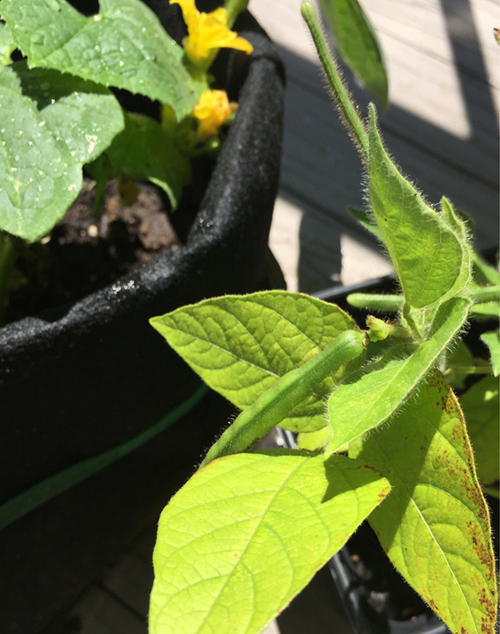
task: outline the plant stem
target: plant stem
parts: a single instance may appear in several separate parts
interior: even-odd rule
[[[467,292],[467,296],[474,300],[474,301],[478,303],[482,303],[492,301],[498,301],[500,298],[500,286],[496,285],[494,286],[489,286],[472,289]]]
[[[320,26],[314,6],[309,1],[301,5],[301,14],[309,29],[321,63],[334,96],[336,105],[343,120],[364,159],[367,159],[368,149],[368,136],[357,105],[344,84],[336,64],[330,52]]]
[[[250,0],[225,0],[224,7],[227,13],[227,25],[231,29],[240,13],[247,9]]]
[[[0,326],[4,321],[4,316],[8,290],[7,287],[7,280],[11,269],[16,259],[16,253],[11,238],[7,233],[0,231]]]

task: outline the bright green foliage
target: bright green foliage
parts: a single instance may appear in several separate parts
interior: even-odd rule
[[[448,219],[443,218],[427,205],[412,185],[402,176],[385,151],[378,131],[374,107],[371,105],[369,141],[369,191],[371,206],[399,278],[407,304],[414,308],[423,308],[437,302],[441,302],[463,290],[469,280],[471,272],[470,254],[464,242],[465,238]],[[432,254],[432,258],[421,255]],[[460,222],[454,215],[454,222]]]
[[[149,117],[132,113],[125,113],[125,128],[120,134],[116,136],[110,146],[97,162],[88,166],[88,170],[97,181],[99,189],[103,189],[107,181],[119,175],[125,175],[133,179],[146,179],[162,188],[169,197],[172,209],[176,208],[182,193],[183,187],[189,183],[191,175],[191,168],[189,159],[174,146],[170,137],[160,124]]]
[[[383,243],[383,238],[380,229],[377,224],[375,224],[367,211],[348,206],[347,209],[352,216],[368,231],[379,240]]]
[[[446,369],[445,377],[450,386],[457,387],[461,385],[470,372],[470,368],[474,366],[474,359],[472,354],[466,345],[462,342],[458,342],[451,352],[447,354],[446,363],[447,368]]]
[[[497,331],[485,333],[481,336],[481,338],[488,348],[490,353],[491,361],[493,370],[493,374],[496,378],[500,372],[500,332],[498,329]]]
[[[268,433],[272,427],[278,425],[307,398],[318,384],[341,367],[363,354],[366,338],[364,333],[350,330],[346,330],[339,335],[322,351],[299,367],[289,372],[280,378],[269,388],[250,406],[246,408],[212,446],[200,467],[217,458],[230,454],[244,451],[251,447]]]
[[[471,315],[479,319],[500,318],[500,305],[498,301],[492,301],[478,304],[474,304],[471,308]]]
[[[367,15],[357,0],[321,0],[321,5],[336,40],[339,51],[343,59],[361,80],[367,89],[372,93],[386,111],[388,103],[388,84],[387,75],[383,53],[378,37]]]
[[[490,542],[490,528],[487,509],[475,476],[474,461],[461,411],[453,393],[439,373],[434,373],[409,402],[399,420],[369,436],[352,451],[352,455],[382,471],[389,480],[393,488],[390,495],[370,517],[370,521],[390,559],[407,580],[442,618],[454,634],[492,632],[495,624],[497,600],[495,578],[495,565]]]
[[[351,375],[330,397],[328,408],[333,437],[330,448],[333,452],[368,431],[384,423],[399,410],[411,393],[430,371],[438,358],[461,329],[466,318],[470,302],[464,298],[456,298],[441,305],[432,327],[428,340],[422,343],[394,347],[374,361],[367,367]]]
[[[82,164],[97,156],[123,127],[122,111],[116,99],[106,88],[75,78],[64,77],[56,71],[41,70],[28,73],[23,62],[0,68],[0,225],[3,229],[28,241],[35,241],[47,233],[62,216],[79,192],[82,180]]]
[[[287,604],[342,545],[362,521],[389,494],[388,482],[376,472],[363,467],[363,463],[338,456],[327,458],[323,456],[312,457],[296,452],[269,451],[255,454],[239,454],[216,460],[198,472],[171,501],[161,516],[157,543],[154,553],[155,580],[152,593],[149,622],[151,634],[243,634],[258,633]]]
[[[476,383],[460,397],[460,402],[465,418],[475,457],[478,477],[483,484],[493,483],[500,479],[499,426],[499,379],[488,375]]]
[[[139,0],[100,0],[100,13],[90,17],[85,17],[64,0],[1,0],[0,14],[12,31],[15,43],[29,59],[30,67],[40,67],[51,68],[105,85],[126,89],[133,93],[138,93],[171,105],[179,120],[191,112],[198,99],[198,91],[182,62],[183,50],[168,36],[155,14]]]
[[[0,65],[9,65],[11,62],[11,56],[12,52],[17,48],[13,41],[12,34],[11,30],[4,24],[0,22]]]
[[[338,307],[308,296],[281,291],[255,293],[245,296],[222,297],[203,301],[195,305],[182,307],[166,315],[152,319],[151,323],[211,388],[220,393],[242,410],[253,404],[259,395],[274,384],[281,376],[303,364],[321,351],[343,331],[355,328],[355,322]],[[279,425],[284,428],[299,431],[311,431],[325,427],[325,399],[346,371],[341,368],[337,373],[321,382],[304,402]]]

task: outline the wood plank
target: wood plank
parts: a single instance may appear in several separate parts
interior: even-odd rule
[[[456,20],[447,30],[438,0],[402,3],[391,0],[365,2],[366,7],[379,13],[372,16],[375,23],[380,20],[381,35],[388,59],[394,105],[382,121],[389,147],[393,149],[404,171],[410,174],[432,202],[437,202],[444,192],[460,207],[476,217],[480,246],[486,247],[497,241],[498,168],[496,107],[499,92],[490,88],[491,73],[481,61],[481,52],[470,25]],[[360,205],[359,182],[359,163],[344,132],[330,106],[314,65],[310,62],[315,56],[308,34],[301,22],[298,0],[253,0],[252,9],[271,35],[281,44],[289,79],[286,101],[285,135],[283,161],[282,194],[315,206],[318,212],[327,214],[332,206],[335,219],[355,229],[343,211],[346,204]],[[473,14],[485,22],[492,14],[490,0],[473,0]],[[459,68],[467,70],[458,77],[455,66],[456,49],[467,51],[459,60]],[[463,37],[456,43],[450,43],[450,32],[456,40],[461,28]],[[463,18],[468,14],[461,0],[459,17]],[[489,56],[496,45],[492,37],[487,49]],[[498,69],[498,53],[494,61]]]

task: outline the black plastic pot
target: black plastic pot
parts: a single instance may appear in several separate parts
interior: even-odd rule
[[[298,619],[316,622],[342,623],[340,629],[346,634],[450,634],[450,630],[420,598],[417,594],[400,576],[389,561],[368,523],[364,522],[355,534],[347,543],[329,562],[312,581],[310,585],[314,584],[314,595],[323,597],[321,604],[316,601],[313,614],[310,607],[312,594],[308,588],[298,595],[279,619],[281,634],[299,634],[299,630],[294,627]],[[355,292],[378,293],[397,293],[396,280],[391,275],[347,287],[336,287],[314,294],[320,299],[336,304],[355,318],[359,326],[363,327],[368,313],[347,303],[347,296]],[[385,597],[383,592],[375,592],[370,589],[370,577],[373,571],[380,573],[382,568],[387,585],[385,589],[390,595],[394,604],[401,608],[410,605],[412,610],[408,619],[404,620],[388,617],[386,610],[381,610]],[[466,341],[471,348],[477,340],[480,333],[491,329],[491,324],[475,324],[470,326],[465,336]],[[494,528],[499,525],[499,505],[497,499],[487,496],[491,514],[491,523]],[[294,436],[290,431],[278,430],[284,446],[294,446]],[[365,560],[358,563],[358,552],[364,553]],[[495,555],[498,560],[498,539],[495,543]],[[332,624],[325,632],[335,629]],[[475,350],[475,354],[479,355],[481,350]]]
[[[64,605],[71,601],[147,522],[156,517],[173,492],[184,482],[231,412],[227,402],[212,393],[200,398],[199,380],[148,324],[148,318],[205,298],[230,293],[244,293],[266,288],[265,258],[272,211],[279,178],[284,80],[282,64],[272,43],[249,14],[242,15],[234,27],[255,46],[251,58],[239,52],[226,52],[223,72],[233,92],[238,91],[239,111],[224,144],[183,248],[159,257],[149,265],[77,303],[16,322],[0,329],[0,393],[2,433],[0,471],[0,516],[6,508],[18,518],[0,531],[0,632],[30,634],[40,631]],[[71,488],[76,465],[95,466],[96,461],[140,435],[183,403],[186,411],[179,421],[134,451]],[[60,485],[66,490],[25,515],[7,502],[17,499],[21,508],[32,505],[33,499],[16,497],[45,481],[49,491]],[[173,36],[181,39],[184,29],[178,6],[169,6],[168,0],[148,1]],[[40,488],[32,490],[36,502],[44,492]],[[198,405],[188,400],[197,393]]]

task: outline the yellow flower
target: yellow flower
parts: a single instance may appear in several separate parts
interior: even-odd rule
[[[234,48],[249,53],[253,52],[253,47],[246,39],[238,37],[237,33],[230,30],[227,25],[227,14],[225,8],[219,8],[209,13],[199,12],[196,7],[195,0],[170,0],[170,4],[179,4],[183,13],[183,17],[188,29],[188,35],[183,42],[183,46],[190,61],[195,65],[200,65],[209,55],[212,49],[223,48]]]
[[[197,137],[198,141],[203,142],[212,136],[216,134],[219,128],[231,115],[237,109],[237,104],[229,102],[226,91],[206,89],[201,95],[198,103],[193,110],[192,114],[198,121]]]

